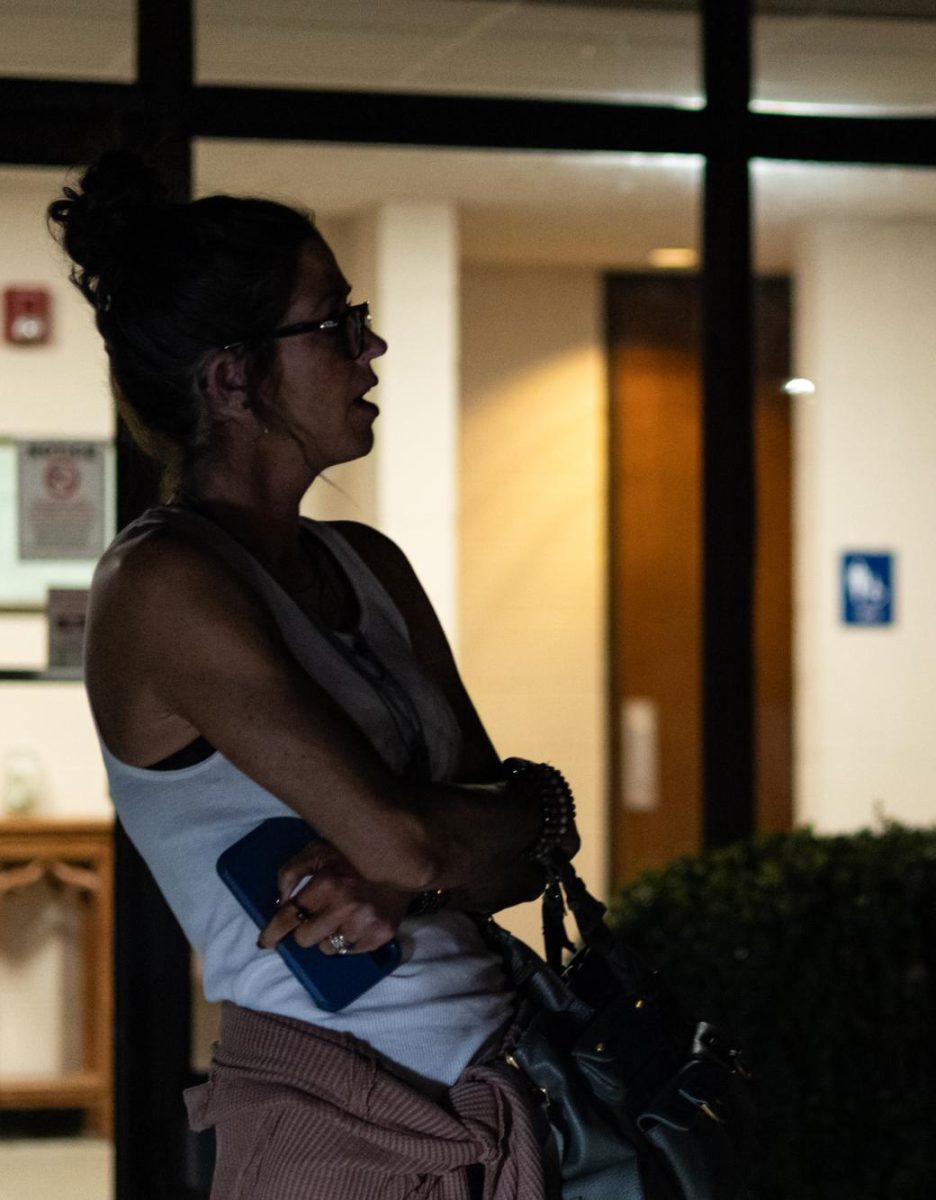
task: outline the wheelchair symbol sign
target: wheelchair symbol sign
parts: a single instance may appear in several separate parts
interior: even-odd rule
[[[842,618],[846,625],[879,626],[892,624],[894,611],[894,555],[889,553],[871,553],[849,552],[841,556]]]

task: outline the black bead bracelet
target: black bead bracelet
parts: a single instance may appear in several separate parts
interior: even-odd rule
[[[574,827],[576,811],[573,794],[567,781],[558,769],[547,763],[538,763],[518,758],[509,758],[503,763],[508,787],[518,787],[536,798],[540,804],[542,823],[537,840],[524,852],[527,856],[543,863],[548,863],[555,848]]]

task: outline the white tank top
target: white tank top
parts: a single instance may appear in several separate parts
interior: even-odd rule
[[[257,929],[216,874],[218,855],[267,817],[296,814],[217,751],[195,765],[167,770],[140,768],[118,761],[99,737],[113,801],[126,832],[150,868],[162,892],[202,962],[205,994],[209,1000],[229,1000],[246,1008],[280,1014],[352,1034],[422,1077],[451,1085],[476,1053],[509,1020],[513,999],[496,956],[486,947],[471,917],[455,911],[404,920],[397,934],[405,959],[398,968],[349,1006],[335,1014],[319,1009],[276,953],[256,949]],[[404,620],[383,586],[344,538],[328,524],[302,519],[304,533],[322,540],[342,565],[356,593],[361,616],[357,633],[386,669],[397,689],[385,694],[353,665],[352,635],[345,636],[346,649],[320,630],[246,548],[214,522],[187,509],[163,507],[150,510],[120,532],[114,544],[151,527],[170,525],[220,557],[263,598],[293,656],[362,729],[388,766],[400,775],[407,770],[421,741],[428,752],[427,777],[436,783],[452,779],[459,757],[460,731],[446,698],[415,664]]]

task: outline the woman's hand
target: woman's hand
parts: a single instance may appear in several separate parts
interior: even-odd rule
[[[449,903],[451,907],[473,912],[492,914],[521,903],[535,900],[542,894],[548,879],[546,866],[526,854],[522,854],[513,861],[511,870],[497,879],[490,879],[481,884],[460,888],[452,891]],[[573,824],[556,846],[562,857],[571,860],[578,853],[581,843],[577,828]]]
[[[323,839],[311,843],[280,868],[278,879],[280,903],[277,913],[261,933],[257,944],[263,948],[272,948],[290,932],[294,932],[296,942],[303,946],[317,945],[326,955],[339,953],[329,938],[340,933],[351,953],[362,953],[378,949],[394,936],[413,896],[391,886],[366,882],[337,849]],[[294,891],[305,877],[311,877],[298,891]]]

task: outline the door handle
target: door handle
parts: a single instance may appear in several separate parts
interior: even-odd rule
[[[627,811],[643,812],[654,811],[659,807],[660,797],[659,730],[659,706],[656,701],[645,697],[627,697],[621,703],[621,797],[623,806]]]

